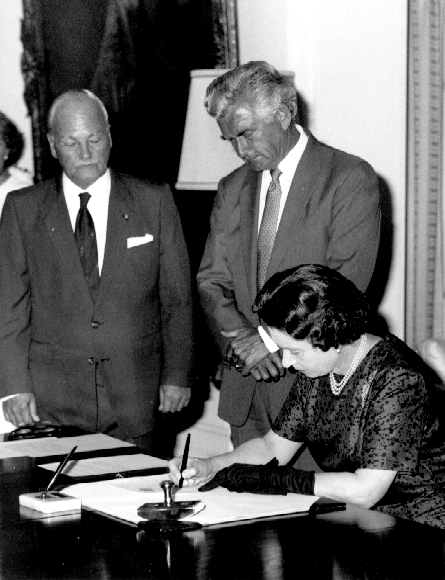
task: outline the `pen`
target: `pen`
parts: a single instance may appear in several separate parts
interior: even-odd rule
[[[53,477],[49,483],[46,489],[46,490],[41,493],[41,498],[43,501],[46,497],[49,490],[51,489],[69,460],[72,456],[77,448],[77,446],[75,446],[66,456],[59,465]]]
[[[183,484],[183,479],[182,472],[186,469],[187,465],[189,450],[191,434],[189,433],[187,436],[184,452],[182,460],[181,469],[181,475],[178,487],[178,489],[181,489]]]

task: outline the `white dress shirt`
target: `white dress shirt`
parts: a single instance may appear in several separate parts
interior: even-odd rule
[[[299,140],[283,160],[279,163],[278,167],[282,173],[281,174],[279,180],[282,192],[280,200],[280,208],[277,223],[277,230],[281,218],[288,195],[293,178],[300,160],[306,147],[308,141],[308,137],[301,126],[296,125],[300,136]],[[260,194],[259,210],[258,231],[260,227],[266,199],[267,191],[271,182],[271,173],[269,169],[262,172],[262,180]]]
[[[297,129],[300,134],[299,140],[283,160],[279,163],[278,167],[282,173],[281,174],[279,180],[282,192],[280,200],[280,206],[277,224],[277,230],[279,225],[284,208],[293,178],[308,141],[308,137],[301,126],[296,124]],[[267,193],[271,180],[271,174],[269,170],[262,171],[262,180],[260,194],[259,210],[258,231],[260,227]],[[263,328],[259,325],[258,330],[261,337],[266,346],[271,353],[279,351],[278,347]]]
[[[90,186],[85,189],[80,188],[69,179],[64,172],[62,180],[64,195],[68,210],[72,227],[74,232],[77,215],[80,208],[80,201],[79,194],[83,192],[87,192],[91,195],[87,207],[92,217],[95,229],[98,253],[98,259],[99,275],[101,272],[104,258],[106,238],[108,212],[109,200],[111,188],[111,177],[109,168],[105,173]]]

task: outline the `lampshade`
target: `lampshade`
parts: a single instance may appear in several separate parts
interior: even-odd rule
[[[242,160],[238,158],[230,144],[221,140],[221,134],[217,122],[207,112],[204,107],[204,100],[207,87],[216,77],[226,72],[226,69],[203,69],[190,71],[191,80],[182,149],[176,190],[216,190],[220,179],[242,164]]]

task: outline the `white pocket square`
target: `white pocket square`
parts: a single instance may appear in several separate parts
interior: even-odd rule
[[[144,236],[127,238],[127,248],[130,248],[145,244],[150,242],[154,240],[152,235],[147,233]]]

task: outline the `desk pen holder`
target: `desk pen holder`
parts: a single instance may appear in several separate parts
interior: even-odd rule
[[[172,481],[168,480],[163,480],[160,485],[164,492],[164,503],[146,503],[139,507],[137,511],[138,516],[150,521],[154,520],[171,521],[177,521],[197,513],[203,510],[205,506],[200,500],[184,501],[175,501],[173,497],[172,492],[174,485]]]
[[[19,497],[19,505],[47,514],[52,514],[81,511],[81,500],[77,498],[55,491],[49,491],[47,492],[38,492],[21,494]]]

